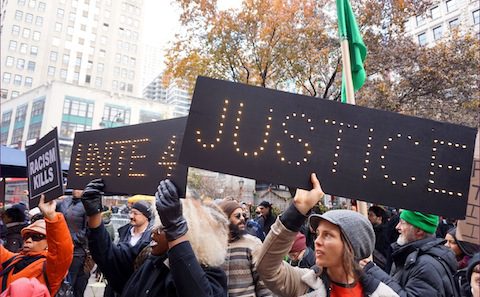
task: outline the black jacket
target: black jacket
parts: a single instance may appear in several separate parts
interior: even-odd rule
[[[168,266],[163,262],[167,259],[167,255],[160,257],[149,256],[145,262],[137,271],[133,271],[133,262],[144,246],[138,244],[133,247],[126,243],[121,243],[117,245],[113,245],[108,234],[102,223],[98,228],[90,229],[89,244],[92,255],[97,264],[115,291],[120,292],[122,297],[159,296],[204,297],[227,297],[227,279],[225,273],[219,268],[200,266],[189,243],[184,241],[168,251]]]
[[[81,203],[81,199],[75,198],[75,200],[72,196],[68,196],[57,204],[56,210],[64,215],[66,221],[74,244],[74,256],[85,256],[86,252],[87,244],[86,229],[87,231],[87,220],[85,210],[83,204]]]
[[[444,246],[444,240],[438,239],[432,237],[412,242],[403,246],[394,243],[392,256],[396,267],[392,268],[391,277],[378,267],[370,263],[363,268],[367,274],[385,283],[398,293],[402,297],[410,296],[435,297],[451,297],[454,291],[454,284],[452,280],[457,268],[457,263],[453,252],[448,248]]]

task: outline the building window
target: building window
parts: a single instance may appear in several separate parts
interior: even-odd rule
[[[16,9],[15,16],[15,20],[21,21],[23,18],[23,11],[17,10]]]
[[[134,58],[130,58],[130,66],[133,66],[131,67],[135,66],[136,62],[136,59]]]
[[[22,76],[20,75],[15,75],[14,78],[14,85],[20,86],[22,82]]]
[[[82,58],[81,57],[77,57],[75,61],[75,65],[77,66],[81,66]]]
[[[35,71],[36,63],[33,61],[28,61],[27,68],[27,70],[31,71]]]
[[[17,4],[20,6],[25,6],[26,0],[17,0]]]
[[[60,78],[64,80],[67,78],[67,70],[65,69],[61,69],[60,72]]]
[[[63,64],[68,64],[69,62],[69,57],[71,57],[67,54],[65,54],[64,53],[63,58],[62,60]]]
[[[477,10],[472,12],[473,18],[473,23],[476,24],[480,24],[480,10]]]
[[[74,12],[70,12],[69,15],[69,21],[75,21],[76,17],[76,13]]]
[[[0,94],[1,99],[7,99],[8,97],[8,89],[1,89]],[[2,125],[3,127],[3,122]]]
[[[37,8],[39,12],[44,12],[46,9],[46,3],[44,2],[39,2],[38,4],[38,8]]]
[[[100,88],[102,87],[102,77],[96,77],[95,80],[95,87]]]
[[[64,9],[58,8],[57,11],[57,18],[63,18],[65,13]]]
[[[26,54],[27,53],[27,49],[28,47],[26,43],[21,43],[20,45],[19,52],[23,54]]]
[[[35,8],[36,6],[36,0],[29,0],[28,6],[31,8]]]
[[[74,138],[75,132],[79,132],[89,130],[91,129],[91,125],[87,124],[86,122],[82,124],[83,123],[74,123],[70,122],[62,121],[59,136],[63,138],[72,139]]]
[[[114,123],[115,124],[117,125],[122,124],[128,124],[130,121],[130,110],[128,109],[111,106],[106,105],[104,109],[102,120],[105,124],[111,123],[113,128]]]
[[[25,77],[24,85],[27,87],[31,87],[33,83],[33,78],[31,77]]]
[[[55,32],[61,32],[62,30],[62,23],[56,22],[55,25]]]
[[[439,6],[435,6],[437,7],[434,7],[430,10],[431,14],[431,18],[434,19],[436,19],[440,17],[441,15],[440,7]]]
[[[29,13],[26,13],[25,16],[25,22],[29,23],[33,23],[33,15]]]
[[[36,41],[40,41],[40,37],[41,35],[39,31],[34,31],[33,34],[33,40]]]
[[[45,100],[38,100],[34,102],[32,106],[31,117],[37,116],[38,115],[42,115],[44,110]]]
[[[26,39],[30,38],[30,34],[31,30],[27,28],[24,28],[22,33],[22,37]]]
[[[10,40],[9,45],[9,50],[14,51],[16,50],[17,46],[17,42],[13,40]]]
[[[416,16],[416,20],[417,26],[420,26],[425,24],[425,20],[424,16],[420,15],[418,16]]]
[[[15,116],[15,123],[24,122],[26,118],[26,113],[28,105],[29,104],[25,104],[17,108]]]
[[[25,65],[25,60],[20,58],[18,58],[17,61],[16,65],[17,69],[22,70],[24,69]]]
[[[30,124],[27,136],[27,140],[34,139],[38,139],[40,135],[41,127],[41,122],[38,123]]]
[[[441,39],[443,35],[443,31],[442,26],[438,26],[433,29],[433,33],[434,39],[435,41]]]
[[[19,148],[21,146],[21,142],[23,137],[23,133],[24,127],[22,127],[20,128],[14,129],[12,135],[11,144],[18,144]]]
[[[104,49],[100,49],[99,53],[99,57],[104,58],[106,54],[106,51]]]
[[[42,26],[43,24],[43,17],[39,16],[37,16],[36,19],[35,24],[39,26]]]
[[[30,49],[30,55],[35,56],[37,56],[38,52],[38,48],[39,47],[35,46],[32,45]]]
[[[98,74],[102,74],[104,70],[104,64],[102,63],[98,63],[97,66],[97,72]]]
[[[5,72],[4,72],[2,80],[4,84],[5,82],[6,84],[10,83],[11,79],[11,73]]]
[[[90,84],[91,80],[91,75],[88,75],[88,73],[85,77],[85,83]]]
[[[11,99],[17,98],[19,96],[19,92],[17,91],[12,91],[11,94]]]
[[[449,21],[449,27],[450,29],[454,29],[458,27],[459,25],[459,19],[457,18],[454,19]]]
[[[54,62],[57,61],[58,53],[55,51],[51,51],[50,54],[50,61]]]
[[[12,115],[12,111],[7,111],[9,112],[4,112],[2,115],[1,123],[1,127],[6,127],[6,131],[3,132],[1,136],[1,143],[2,145],[6,145],[7,141],[8,133],[10,125]]]
[[[12,35],[17,36],[20,34],[20,27],[16,25],[13,25],[12,28]]]
[[[14,63],[14,58],[11,56],[7,56],[7,57],[5,61],[5,65],[8,67],[12,67]]]
[[[47,75],[50,76],[55,76],[55,74],[56,68],[52,66],[48,66],[47,71]]]
[[[447,1],[446,2],[447,12],[449,12],[453,11],[457,9],[456,0],[449,0]]]
[[[65,99],[64,103],[63,114],[68,115],[73,115],[83,117],[92,118],[93,116],[93,107],[94,107],[93,103],[86,102],[78,100],[69,99]]]

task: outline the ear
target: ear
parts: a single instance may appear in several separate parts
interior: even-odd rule
[[[414,227],[414,234],[416,238],[417,239],[421,239],[425,238],[425,237],[427,233],[424,231],[416,227]]]

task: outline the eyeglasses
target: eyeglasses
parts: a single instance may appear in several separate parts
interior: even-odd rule
[[[45,235],[38,233],[27,233],[23,236],[23,240],[25,241],[30,238],[34,241],[37,242],[46,239],[46,235]]]
[[[240,219],[242,216],[246,221],[247,217],[247,214],[245,213],[237,213],[233,216],[237,219]]]

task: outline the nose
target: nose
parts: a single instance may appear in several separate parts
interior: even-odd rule
[[[315,246],[322,246],[323,244],[323,239],[322,241],[321,236],[318,236],[315,240],[314,242]]]

